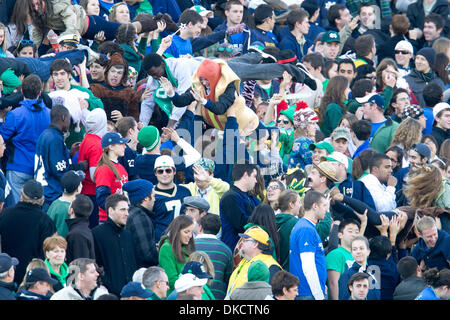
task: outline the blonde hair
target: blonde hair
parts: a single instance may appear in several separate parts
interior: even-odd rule
[[[109,16],[109,20],[113,22],[117,22],[116,19],[116,12],[118,7],[124,5],[128,8],[126,2],[117,2],[111,7]]]
[[[202,251],[194,251],[189,255],[188,262],[195,261],[200,262],[206,269],[206,273],[213,277],[207,281],[210,286],[215,276],[215,269],[213,264],[208,254]]]
[[[29,263],[26,268],[25,274],[23,280],[18,287],[19,289],[18,291],[26,286],[26,277],[28,272],[33,269],[38,268],[43,268],[47,270],[49,273],[49,269],[46,263],[42,259],[38,258],[33,258]]]
[[[40,199],[33,199],[28,196],[24,193],[23,188],[21,191],[21,201],[34,205],[41,206],[44,204],[45,198],[43,195]]]
[[[427,165],[420,169],[419,169],[418,173],[408,180],[403,192],[405,196],[409,201],[411,207],[420,208],[424,208],[431,207],[434,205],[443,186],[442,177],[441,173],[437,167],[429,165]]]
[[[0,23],[0,30],[3,30],[4,34],[4,39],[2,44],[1,45],[2,52],[6,54],[7,48],[7,34],[5,25],[2,23]]]
[[[408,118],[403,120],[400,124],[396,130],[390,146],[402,145],[405,152],[408,152],[414,144],[416,144],[420,142],[422,136],[421,132],[422,130],[419,122],[412,118]]]

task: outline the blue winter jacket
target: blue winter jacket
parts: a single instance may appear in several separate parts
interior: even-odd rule
[[[36,141],[38,136],[50,125],[50,110],[42,101],[34,100],[22,100],[19,107],[7,113],[4,124],[0,128],[0,133],[5,141],[11,143],[8,143],[9,154],[8,161],[6,165],[6,170],[11,170],[33,175],[34,169],[34,161],[36,150]]]

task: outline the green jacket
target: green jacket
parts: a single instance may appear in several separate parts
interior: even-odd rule
[[[174,289],[174,285],[185,265],[189,256],[188,252],[184,248],[185,252],[185,262],[181,263],[177,261],[173,253],[171,244],[167,238],[163,242],[161,248],[160,246],[159,255],[159,263],[160,267],[164,269],[168,277],[169,285],[168,296]]]
[[[337,104],[335,103],[331,103],[327,105],[325,112],[323,116],[323,121],[320,127],[325,136],[328,137],[338,125],[341,119],[344,114],[341,107]]]
[[[370,143],[370,147],[375,150],[381,153],[385,153],[385,152],[389,147],[394,136],[396,130],[399,125],[398,123],[394,122],[391,118],[387,118],[386,122],[377,130]]]
[[[299,219],[291,214],[280,213],[275,216],[277,229],[280,235],[280,263],[281,267],[285,270],[289,270],[289,253],[290,235],[293,228]]]
[[[124,53],[123,58],[127,61],[128,65],[132,67],[139,73],[141,69],[142,62],[142,58],[141,53],[144,57],[146,53],[146,50],[147,38],[142,37],[137,48],[138,52],[137,52],[130,46],[126,44],[120,44],[120,46],[124,49]]]

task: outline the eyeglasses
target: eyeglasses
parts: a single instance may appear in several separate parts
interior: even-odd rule
[[[164,280],[157,280],[160,282],[164,283],[168,286],[169,286],[169,282]]]
[[[218,47],[217,50],[219,52],[223,52],[225,51],[229,53],[232,53],[233,49],[230,47],[224,48],[226,47]]]
[[[246,238],[241,241],[245,242],[255,242],[255,240],[250,238]]]
[[[172,174],[173,170],[174,169],[168,168],[166,169],[157,169],[155,172],[159,175],[163,174],[164,173],[168,174]]]
[[[278,185],[271,185],[273,186],[268,186],[267,189],[267,191],[276,190],[280,188]]]
[[[289,120],[278,119],[277,122],[279,124],[284,123],[282,124],[288,125],[289,124]]]
[[[401,54],[405,55],[410,54],[410,52],[402,50],[395,50],[395,54]]]

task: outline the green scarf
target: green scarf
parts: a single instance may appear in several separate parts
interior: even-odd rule
[[[414,69],[414,71],[418,76],[420,78],[427,83],[431,82],[435,77],[436,77],[434,72],[431,69],[429,73],[425,73],[417,71],[417,69]]]
[[[66,280],[69,274],[67,264],[64,262],[60,267],[60,274],[53,270],[49,261],[46,258],[45,262],[49,268],[50,274],[56,277],[63,287],[66,287]]]
[[[172,112],[173,106],[171,99],[167,96],[167,94],[158,81],[159,85],[157,89],[154,93],[154,100],[155,102],[167,115],[170,118]],[[165,61],[164,60],[165,70],[168,79],[174,88],[178,88],[178,83],[177,81],[172,74]]]

